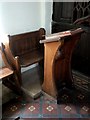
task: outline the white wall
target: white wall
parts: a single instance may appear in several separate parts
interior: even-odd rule
[[[46,33],[49,34],[51,29],[50,27],[52,12],[52,3],[50,2],[2,2],[4,3],[0,3],[0,34],[4,33],[7,34],[14,35],[12,34],[17,34],[21,33],[35,30],[41,28],[39,27],[44,27],[46,29]],[[0,57],[0,65],[2,64],[1,59]]]
[[[51,28],[52,16],[52,11],[53,3],[51,2],[45,2],[45,28],[47,32],[47,34],[50,34],[51,32]]]
[[[41,26],[41,18],[40,3],[38,2],[27,2],[29,3],[23,2],[15,2],[9,3],[9,2],[7,3],[2,3],[2,22],[4,30],[4,32],[10,34],[14,34],[24,32],[29,31],[40,28]]]

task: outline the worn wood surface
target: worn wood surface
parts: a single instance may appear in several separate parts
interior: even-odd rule
[[[45,49],[45,53],[44,66],[44,82],[42,86],[42,88],[45,92],[54,97],[56,96],[57,92],[55,84],[54,75],[53,77],[54,73],[54,70],[53,72],[54,68],[54,64],[56,52],[57,51],[60,46],[61,48],[62,42],[51,42],[53,43],[44,44]]]
[[[13,74],[13,71],[10,69],[6,67],[2,67],[4,68],[0,68],[0,79],[3,79]]]
[[[17,92],[18,93],[20,93],[22,90],[22,82],[21,67],[26,67],[38,62],[39,63],[41,63],[38,65],[45,64],[42,62],[44,58],[44,47],[43,49],[44,45],[42,43],[42,45],[38,42],[42,39],[45,38],[45,30],[42,28],[40,28],[40,29],[36,31],[30,32],[14,35],[10,36],[12,35],[7,36],[10,38],[6,40],[6,41],[1,44],[1,50],[2,56],[6,66],[13,71],[14,75],[13,73],[13,78],[10,78],[8,81],[6,80],[3,81],[3,84],[7,86],[11,89]]]
[[[42,45],[38,42],[42,39],[45,38],[45,30],[42,28],[39,29],[39,30],[31,32],[24,33],[10,36],[9,34],[9,40],[10,48],[12,52],[13,56],[18,56],[19,58],[21,67],[26,67],[34,63],[39,62],[43,59],[44,53],[43,54],[44,49],[43,51],[44,47],[42,43]]]
[[[71,59],[73,51],[75,47],[75,46],[80,39],[81,35],[84,31],[81,29],[76,29],[71,32],[72,33],[71,36],[68,36],[64,38],[60,41],[56,42],[45,42],[44,46],[45,48],[44,65],[44,81],[42,87],[43,91],[52,96],[56,98],[58,97],[59,91],[65,87],[70,89],[70,91],[73,87],[73,81],[71,69]]]

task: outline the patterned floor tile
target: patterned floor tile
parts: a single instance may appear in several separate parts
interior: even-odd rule
[[[22,112],[22,108],[21,104],[17,103],[10,103],[12,104],[8,103],[4,108],[3,106],[2,113],[3,118],[10,118],[8,117],[13,118],[14,118],[21,115],[22,114],[21,110]]]
[[[83,105],[82,104],[79,108],[79,114],[84,115],[90,115],[90,106],[87,104]]]
[[[65,105],[60,105],[60,108],[62,116],[67,115],[77,115],[77,111],[75,106],[71,105],[67,105],[63,104]]]
[[[58,111],[57,104],[53,104],[52,102],[52,104],[46,103],[44,104],[42,104],[42,113],[44,117],[47,116],[51,117],[58,116]]]
[[[30,97],[22,98],[24,97],[18,97],[2,106],[3,110],[2,109],[3,114],[2,115],[4,120],[6,118],[8,120],[12,118],[14,120],[13,118],[15,118],[19,116],[23,119],[26,120],[28,120],[28,118],[33,120],[36,119],[34,120],[41,119],[39,120],[43,119],[42,120],[46,119],[55,120],[79,120],[79,118],[81,118],[85,120],[90,120],[87,118],[90,118],[90,105],[87,101],[85,102],[79,102],[81,101],[75,102],[78,100],[74,99],[73,99],[74,101],[70,103],[64,102],[66,103],[61,103],[58,105],[56,101],[47,96],[41,96],[41,97],[35,100],[31,100]],[[85,100],[83,94],[80,93],[80,94],[74,96],[77,97],[77,99]],[[67,95],[64,94],[63,97],[64,100],[67,101]]]
[[[28,118],[35,117],[37,118],[39,116],[40,112],[40,104],[36,103],[31,103],[33,104],[27,103],[23,109],[22,112],[22,118],[26,118],[30,117]]]

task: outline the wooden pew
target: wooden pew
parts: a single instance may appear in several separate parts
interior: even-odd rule
[[[73,51],[78,41],[80,40],[81,36],[81,34],[85,31],[81,28],[77,28],[72,30],[60,32],[52,34],[49,36],[47,36],[45,40],[41,40],[40,43],[44,43],[44,49],[45,47],[44,54],[44,81],[42,87],[43,93],[45,93],[53,97],[57,100],[57,104],[59,101],[59,97],[64,88],[70,90],[71,92],[74,88],[73,78],[71,68],[71,60]]]
[[[39,65],[43,66],[44,62],[43,64],[44,56],[44,47],[42,43],[42,46],[39,42],[40,40],[45,38],[45,30],[44,28],[40,28],[40,29],[35,31],[24,33],[19,34],[15,35],[8,35],[9,39],[7,39],[7,41],[2,43],[3,50],[2,51],[4,55],[5,56],[2,56],[5,62],[6,60],[12,69],[13,70],[14,70],[16,74],[15,74],[18,81],[18,85],[21,89],[22,83],[21,68],[23,67],[27,67],[35,63],[39,63]],[[7,62],[6,65],[7,67]]]
[[[19,57],[21,67],[26,67],[33,64],[37,62],[41,62],[43,59],[43,45],[41,45],[39,44],[39,40],[44,38],[43,34],[44,36],[45,34],[45,30],[42,28],[39,29],[39,30],[31,32],[19,34],[10,36],[9,34],[9,40],[10,48],[14,57],[17,56]]]

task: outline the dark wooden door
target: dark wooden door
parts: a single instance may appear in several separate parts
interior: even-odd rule
[[[79,2],[81,3],[77,2],[55,2],[53,3],[53,7],[52,24],[52,33],[54,33],[66,30],[72,29],[76,27],[77,26],[73,25],[73,22],[79,18],[86,16],[90,14],[90,2]],[[78,43],[74,51],[72,58],[72,69],[76,70],[88,76],[90,76],[90,51],[89,53],[90,49],[90,26],[89,26],[86,24],[83,25],[79,27],[83,27],[86,31],[87,32],[83,34],[80,41]]]

